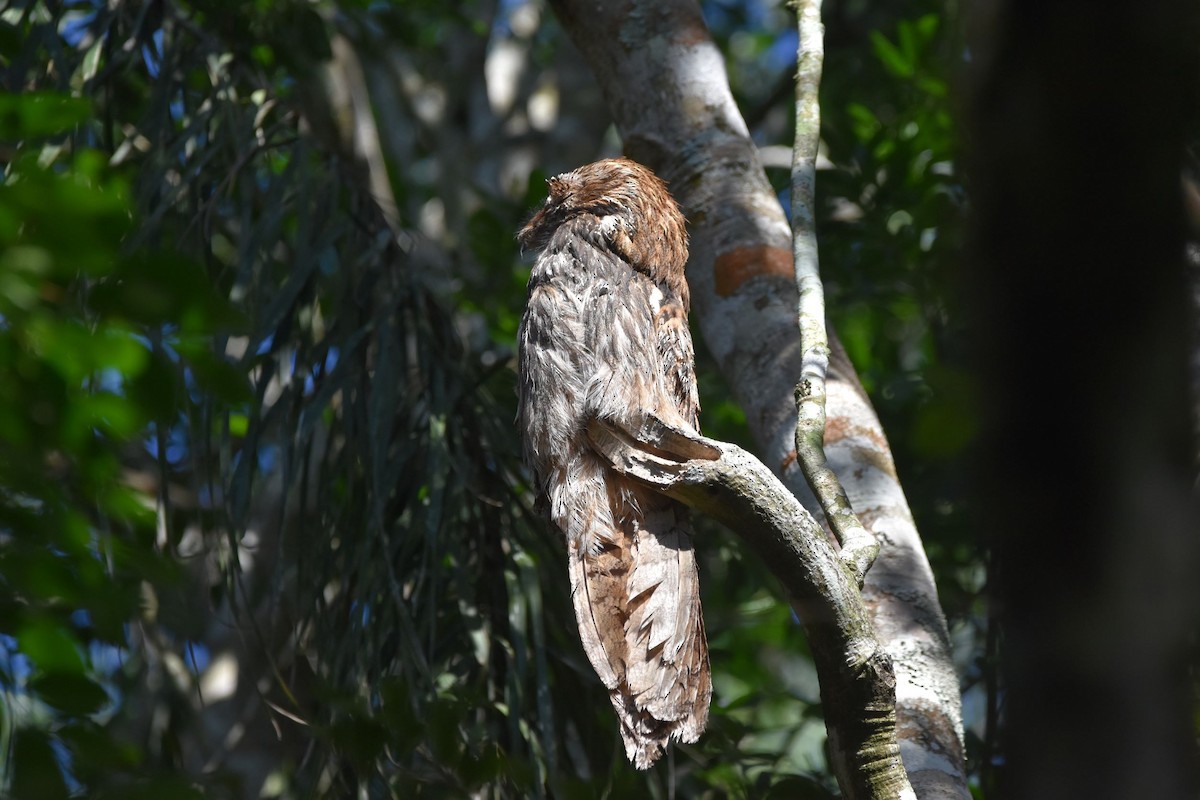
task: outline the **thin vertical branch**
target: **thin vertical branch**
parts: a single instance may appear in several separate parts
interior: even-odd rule
[[[824,450],[826,419],[826,377],[830,353],[826,329],[823,287],[820,277],[814,214],[815,167],[820,133],[819,89],[823,58],[823,26],[820,18],[821,0],[797,0],[793,5],[797,13],[799,39],[796,84],[796,119],[791,182],[791,200],[794,272],[799,293],[798,314],[802,353],[801,376],[795,390],[797,417],[795,440],[798,462],[841,547],[841,559],[860,587],[880,547],[858,519],[836,474],[829,468]]]

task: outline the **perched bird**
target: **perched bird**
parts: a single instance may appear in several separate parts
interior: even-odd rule
[[[586,427],[595,418],[635,432],[651,414],[676,429],[697,431],[699,408],[692,341],[687,323],[689,296],[684,274],[688,242],[684,217],[663,182],[646,167],[624,158],[596,162],[548,180],[549,197],[517,235],[523,248],[539,251],[529,280],[527,304],[519,329],[519,422],[525,457],[546,500],[550,518],[566,538],[572,596],[582,642],[593,667],[609,691],[628,758],[639,768],[650,767],[670,740],[694,743],[705,728],[711,694],[711,679],[688,509],[619,473],[589,445]]]

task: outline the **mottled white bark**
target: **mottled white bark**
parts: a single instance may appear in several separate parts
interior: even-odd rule
[[[806,507],[820,513],[795,463],[793,387],[801,371],[801,350],[795,316],[797,304],[788,223],[759,163],[757,152],[729,90],[722,57],[710,38],[697,5],[681,0],[594,5],[571,0],[558,0],[555,11],[592,66],[625,141],[627,154],[655,169],[667,181],[691,222],[692,254],[687,271],[695,315],[706,342],[745,411],[761,455]],[[920,797],[967,797],[959,691],[934,581],[879,422],[834,338],[828,390],[827,456],[864,524],[883,543],[880,555],[867,577],[864,593],[879,636],[894,662],[897,682],[898,736],[912,786]]]
[[[840,556],[860,587],[880,548],[874,536],[863,527],[834,471],[830,468],[824,448],[824,437],[827,424],[827,376],[830,352],[827,335],[824,290],[819,269],[819,255],[814,211],[816,166],[820,128],[819,88],[824,55],[820,0],[801,0],[795,4],[798,21],[798,67],[796,79],[796,114],[791,175],[792,247],[795,278],[799,298],[797,315],[801,346],[801,372],[794,392],[797,411],[795,442],[798,463],[840,547]]]

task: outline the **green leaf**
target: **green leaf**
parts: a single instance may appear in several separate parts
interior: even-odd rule
[[[911,77],[915,71],[915,66],[912,60],[908,57],[879,31],[871,31],[869,35],[874,51],[877,57],[888,71],[900,77]]]
[[[9,94],[0,94],[0,140],[21,140],[44,137],[65,132],[87,119],[91,112],[91,105],[86,99],[70,96],[56,92],[40,91]]]
[[[248,434],[249,428],[249,419],[247,415],[243,413],[230,414],[228,422],[229,430],[230,435],[237,438],[243,438]]]
[[[78,397],[67,407],[62,424],[62,436],[68,446],[82,447],[95,430],[103,431],[118,440],[128,440],[141,430],[147,420],[143,417],[141,409],[126,396],[108,392],[99,392]]]
[[[851,119],[852,127],[855,137],[860,142],[865,143],[871,141],[881,128],[881,124],[875,114],[866,106],[856,102],[852,102],[847,107],[847,112]]]
[[[117,485],[105,487],[104,491],[96,493],[101,510],[117,519],[141,526],[152,526],[155,521],[155,513],[152,507],[148,507],[145,497],[129,487]]]
[[[109,697],[103,688],[86,676],[79,674],[48,673],[29,680],[29,688],[40,696],[43,701],[57,709],[71,715],[84,715],[94,713],[109,702]]]
[[[948,88],[946,82],[937,78],[927,76],[923,76],[916,79],[916,85],[928,94],[937,98],[945,98],[948,94]]]
[[[10,789],[12,800],[64,800],[69,796],[64,777],[52,747],[50,738],[43,732],[23,727],[17,732],[12,748],[12,755],[9,764],[12,771]]]
[[[131,377],[143,370],[149,359],[149,352],[144,344],[127,331],[113,326],[90,327],[77,320],[62,320],[45,315],[39,315],[26,324],[25,329],[31,348],[55,368],[69,386],[78,386],[86,378],[100,370],[112,369],[124,377]]]
[[[170,324],[187,333],[209,333],[219,329],[229,334],[245,328],[245,317],[233,308],[228,299],[216,293],[205,270],[194,261],[178,254],[164,251],[151,252],[145,251],[122,262],[107,279],[98,284],[91,292],[89,298],[91,307],[103,316],[153,326]]]
[[[931,13],[918,18],[914,24],[916,30],[920,37],[923,44],[927,44],[933,40],[937,33],[940,23],[939,15]]]
[[[918,56],[918,44],[916,38],[916,32],[914,26],[907,20],[902,20],[898,23],[897,30],[898,48],[903,55],[906,62],[911,65],[916,65]]]
[[[40,669],[46,672],[81,675],[84,671],[85,665],[78,643],[65,624],[46,617],[35,617],[26,622],[17,635],[18,651],[25,655]]]
[[[99,326],[91,337],[96,351],[95,365],[96,369],[109,369],[114,370],[126,378],[136,376],[145,368],[149,361],[150,351],[144,342],[130,331],[111,324]]]

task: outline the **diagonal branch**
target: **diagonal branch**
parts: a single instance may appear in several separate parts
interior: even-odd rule
[[[799,296],[798,313],[801,347],[801,377],[794,391],[797,413],[795,437],[797,460],[841,548],[841,557],[860,587],[879,550],[877,539],[865,529],[854,510],[838,478],[828,464],[824,449],[826,422],[826,381],[830,352],[826,330],[823,286],[820,276],[814,213],[815,166],[818,150],[820,126],[819,89],[823,57],[823,28],[820,17],[821,0],[797,0],[794,5],[797,14],[799,38],[796,84],[796,118],[791,179],[791,212],[793,235],[793,262]]]
[[[587,433],[594,448],[617,470],[717,520],[747,540],[757,550],[795,600],[827,606],[817,617],[826,622],[833,620],[848,628],[865,621],[856,587],[852,587],[820,525],[764,464],[742,448],[693,434],[691,450],[700,456],[678,459],[661,446],[664,441],[678,438],[682,434],[651,416],[640,431],[631,432],[603,419],[590,422]],[[869,650],[873,635],[868,628],[852,635],[856,642],[849,652]]]
[[[863,598],[819,525],[795,497],[763,463],[740,447],[676,429],[650,416],[636,432],[599,418],[590,423],[587,434],[593,446],[616,470],[722,522],[752,546],[785,587],[805,629],[819,675],[829,737],[834,750],[845,755],[838,763],[838,777],[847,798],[912,797],[912,791],[903,767],[895,734],[895,680],[890,657],[878,642]],[[676,459],[670,453],[685,450],[700,457]]]

